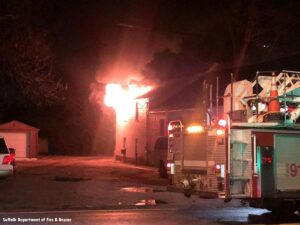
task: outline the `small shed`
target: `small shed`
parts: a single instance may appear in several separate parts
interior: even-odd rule
[[[21,122],[15,120],[10,122],[6,123],[0,125],[0,136],[5,138],[6,143],[8,148],[14,148],[16,151],[16,158],[32,158],[36,157],[38,145],[38,135],[39,129],[36,128]]]

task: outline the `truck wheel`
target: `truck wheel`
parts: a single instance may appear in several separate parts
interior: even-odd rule
[[[192,190],[190,189],[184,189],[184,195],[189,198],[189,196],[190,198],[192,194]]]

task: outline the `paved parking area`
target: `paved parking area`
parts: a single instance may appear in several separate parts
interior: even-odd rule
[[[263,214],[265,211],[242,206],[238,200],[233,200],[229,203],[225,204],[222,199],[202,199],[195,195],[190,198],[186,198],[182,193],[168,192],[166,186],[168,182],[164,179],[159,178],[157,170],[151,167],[137,166],[121,163],[108,157],[77,157],[55,156],[48,156],[33,160],[18,161],[17,174],[0,180],[0,216],[14,215],[17,217],[31,213],[51,213],[56,214],[60,212],[64,213],[68,212],[76,214],[83,211],[96,212],[95,209],[107,212],[127,212],[123,209],[149,208],[161,210],[172,210],[169,212],[179,212],[186,217],[188,216],[206,221],[219,220],[234,221],[234,224],[250,220],[248,214],[253,214],[251,218],[256,220],[269,221],[269,213]],[[295,214],[295,219],[288,221],[299,221],[299,216]],[[121,209],[121,211],[115,211],[115,209]],[[164,212],[161,217],[165,217]]]
[[[16,175],[0,180],[0,189],[2,194],[0,196],[0,210],[45,209],[52,209],[91,208],[97,208],[106,207],[123,204],[131,204],[135,199],[130,200],[129,192],[121,189],[125,187],[141,187],[146,185],[153,186],[164,187],[167,180],[160,179],[155,168],[130,165],[121,163],[108,157],[79,157],[57,156],[48,156],[33,160],[17,161],[17,171]]]
[[[80,157],[58,156],[48,156],[33,160],[17,161],[17,174],[0,181],[0,189],[2,194],[0,196],[0,211],[60,210],[79,209],[102,209],[131,208],[143,206],[170,207],[206,207],[208,204],[215,208],[223,207],[225,203],[220,199],[200,199],[196,196],[187,199],[182,193],[166,192],[167,180],[159,178],[158,173],[156,168],[121,163],[109,157]],[[232,205],[240,205],[236,201],[225,206],[229,207]]]

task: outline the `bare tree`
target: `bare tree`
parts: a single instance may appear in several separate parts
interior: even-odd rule
[[[54,104],[64,99],[66,87],[54,66],[55,62],[53,53],[49,44],[46,31],[42,29],[35,29],[27,15],[18,11],[11,12],[7,6],[6,9],[0,18],[0,23],[1,31],[0,36],[1,40],[0,49],[0,68],[1,76],[6,76],[19,88],[24,96],[32,101],[32,103],[38,106]]]

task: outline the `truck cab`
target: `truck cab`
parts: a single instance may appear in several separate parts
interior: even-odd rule
[[[168,129],[169,133],[168,142],[168,174],[171,180],[172,185],[177,188],[183,189],[186,196],[189,197],[193,193],[197,193],[206,197],[215,197],[224,192],[225,159],[225,145],[224,134],[217,135],[218,131],[217,127],[206,127],[199,121],[187,121],[183,122],[179,120],[173,120],[175,121],[170,121]]]

